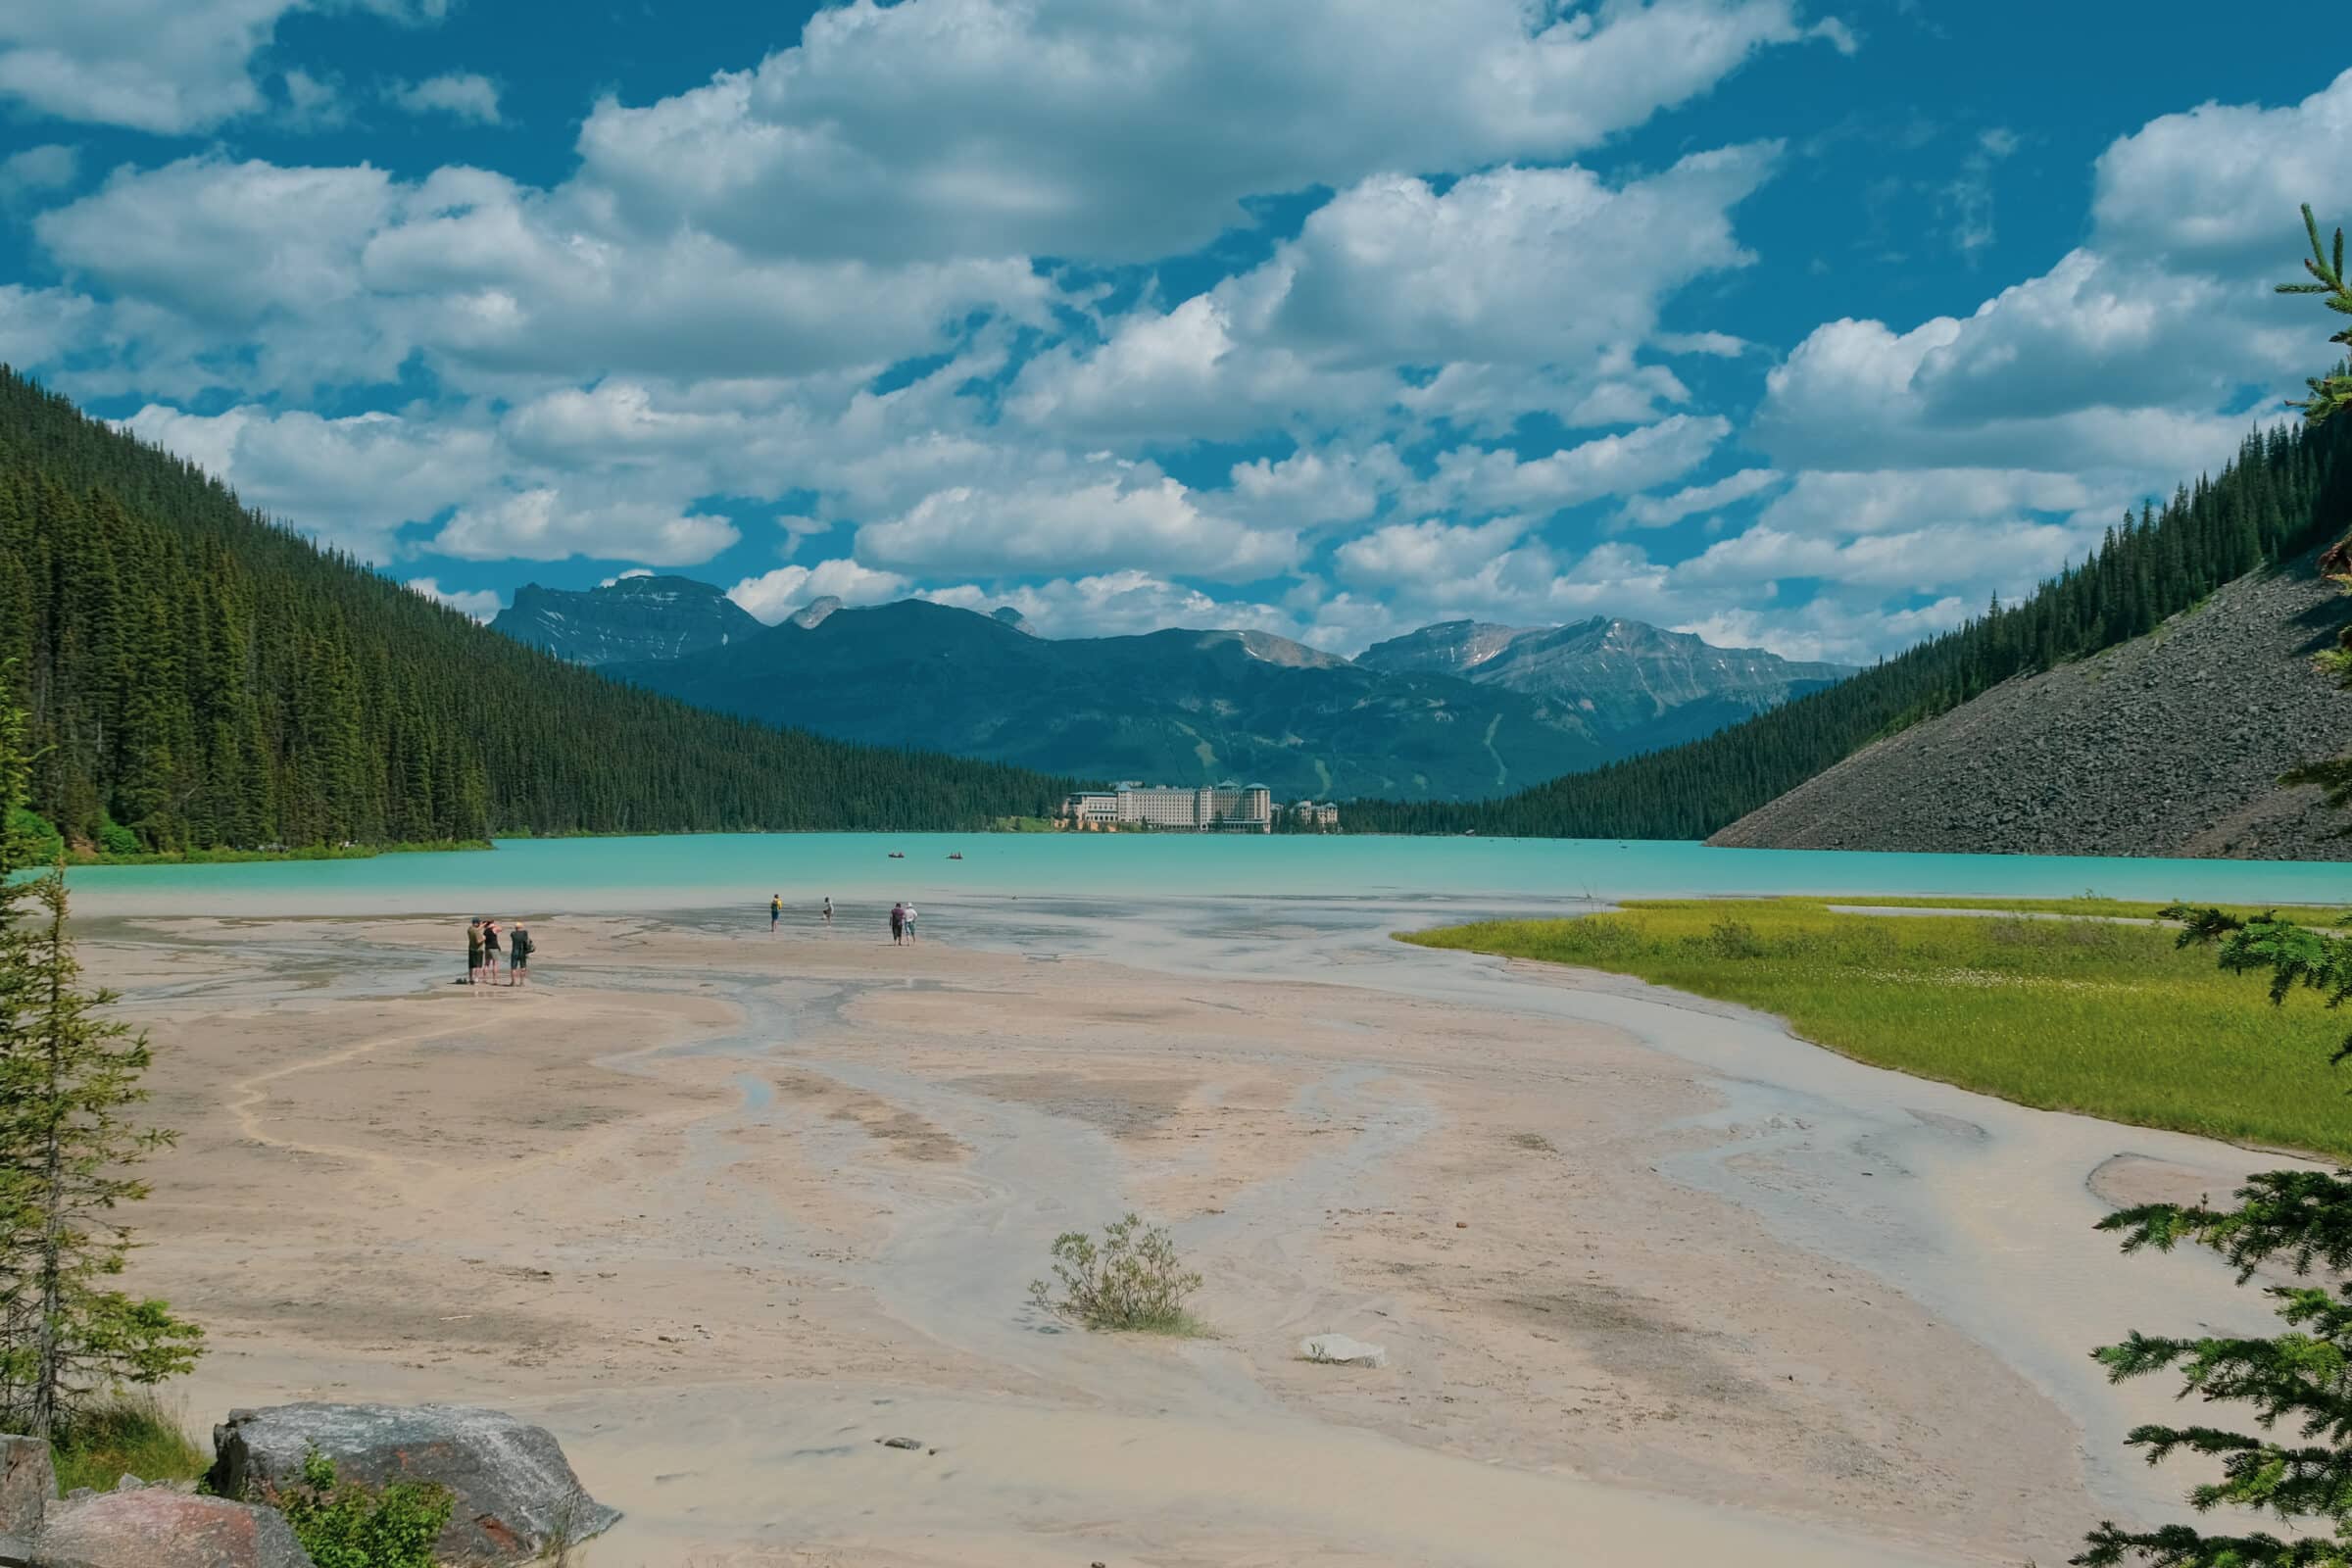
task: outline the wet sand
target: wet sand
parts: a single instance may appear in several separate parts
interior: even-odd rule
[[[2206,1142],[2024,1109],[1836,1058],[1751,1014],[1620,980],[1404,948],[1384,934],[1441,910],[1364,904],[1021,904],[985,910],[925,903],[922,946],[897,949],[858,910],[831,931],[674,913],[535,920],[540,985],[515,993],[455,986],[450,920],[96,918],[82,956],[158,1043],[156,1110],[182,1138],[155,1166],[134,1280],[208,1326],[214,1349],[188,1387],[192,1421],[290,1397],[467,1400],[515,1409],[554,1428],[594,1491],[629,1516],[586,1560],[600,1568],[793,1564],[1806,1564],[1811,1568],[2064,1561],[2096,1519],[2171,1517],[2186,1472],[2149,1472],[2119,1446],[2126,1428],[2172,1404],[2164,1388],[2109,1390],[2085,1351],[2129,1329],[2261,1328],[2264,1304],[2206,1256],[2120,1257],[2091,1222],[2135,1193],[2217,1192],[2279,1160]],[[1180,1342],[1084,1335],[1041,1318],[1025,1299],[1054,1235],[1132,1208],[1168,1224],[1208,1282],[1196,1304],[1215,1337]],[[1332,1330],[1387,1347],[1380,1370],[1306,1364],[1298,1340]]]

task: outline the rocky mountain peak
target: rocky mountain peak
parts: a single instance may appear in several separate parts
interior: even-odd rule
[[[827,595],[812,600],[786,617],[790,623],[803,629],[812,629],[844,607],[844,602],[839,597]]]
[[[562,590],[529,583],[516,591],[513,603],[490,623],[494,630],[576,663],[594,665],[645,659],[672,658],[760,634],[765,628],[715,586],[686,577],[638,573],[586,590]]]
[[[1845,666],[1788,662],[1763,650],[1718,648],[1692,633],[1670,631],[1634,618],[1596,615],[1553,626],[1523,628],[1462,619],[1430,625],[1369,648],[1356,662],[1378,669],[1431,671],[1556,702],[1583,713],[1601,735],[1662,729],[1661,740],[1691,738],[1844,676]]]

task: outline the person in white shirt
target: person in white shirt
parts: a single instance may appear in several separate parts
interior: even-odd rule
[[[915,939],[916,908],[909,903],[904,906],[903,920],[906,939],[910,945]]]

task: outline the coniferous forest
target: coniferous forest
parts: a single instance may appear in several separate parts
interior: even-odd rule
[[[608,680],[504,638],[256,513],[192,465],[83,416],[72,403],[0,367],[0,699],[24,709],[33,752],[30,806],[73,842],[122,853],[473,841],[497,834],[728,830],[972,828],[998,817],[1050,812],[1067,783],[1007,766],[838,743],[711,714]]]
[[[2352,439],[2343,420],[2310,426],[2283,424],[2250,434],[2221,475],[2179,489],[2168,504],[2124,516],[2089,558],[2012,606],[1993,605],[1977,618],[1841,681],[1697,741],[1549,781],[1510,797],[1484,803],[1356,802],[1342,815],[1350,832],[1476,832],[1487,835],[1701,839],[1826,769],[1874,740],[1951,710],[2000,682],[2084,657],[2147,632],[2234,578],[2341,536],[2352,519]]]

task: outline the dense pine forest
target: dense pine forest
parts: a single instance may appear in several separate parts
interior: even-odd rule
[[[30,806],[74,843],[122,853],[473,841],[497,834],[763,829],[967,828],[1052,810],[1066,782],[1001,765],[838,743],[711,714],[607,680],[504,638],[258,514],[195,466],[85,416],[72,404],[0,366],[0,700],[24,707],[34,752]]]
[[[1999,682],[2092,654],[2151,630],[2230,580],[2341,535],[2352,520],[2352,466],[2343,461],[2352,436],[2342,420],[2312,426],[2279,426],[2250,435],[2221,475],[2179,490],[2166,506],[2124,517],[2092,556],[2014,606],[1992,606],[1980,617],[1843,681],[1695,742],[1560,778],[1497,801],[1470,804],[1355,802],[1343,816],[1348,831],[1672,839],[1702,839],[1885,735],[1951,710]]]

